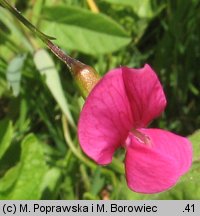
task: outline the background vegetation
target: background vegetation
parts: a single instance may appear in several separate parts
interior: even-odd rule
[[[56,43],[69,54],[92,66],[103,76],[109,69],[124,65],[131,67],[141,67],[147,62],[156,70],[163,84],[168,101],[168,106],[162,117],[153,122],[152,126],[166,129],[190,137],[194,147],[194,162],[191,171],[181,179],[177,186],[166,192],[154,195],[148,195],[136,194],[127,188],[122,168],[123,154],[119,151],[116,155],[114,163],[106,167],[98,167],[83,154],[78,144],[76,127],[80,111],[84,102],[77,90],[75,83],[65,65],[48,51],[44,51],[42,42],[21,25],[8,11],[0,7],[0,168],[0,199],[200,199],[200,161],[200,133],[198,129],[200,125],[200,71],[199,67],[200,55],[200,0],[194,0],[140,0],[103,0],[95,1],[97,6],[89,4],[94,1],[78,0],[13,0],[11,2],[22,14],[42,31],[56,38]],[[37,49],[43,49],[39,54]]]

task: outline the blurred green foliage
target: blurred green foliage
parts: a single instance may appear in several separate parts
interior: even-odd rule
[[[79,114],[84,101],[80,96],[75,84],[66,66],[50,53],[44,50],[44,44],[26,29],[7,11],[0,6],[0,136],[0,199],[200,199],[199,183],[200,171],[199,161],[200,157],[200,132],[198,131],[189,137],[194,145],[194,162],[191,171],[181,179],[177,185],[169,191],[154,195],[144,195],[134,193],[127,188],[123,172],[123,155],[119,150],[112,164],[106,167],[99,167],[87,158],[80,149],[78,144],[76,126]],[[200,128],[200,71],[198,63],[200,58],[200,2],[196,0],[159,0],[122,0],[100,0],[95,2],[100,13],[94,13],[94,9],[84,0],[58,0],[54,1],[46,0],[13,0],[12,2],[22,14],[42,31],[56,38],[55,42],[70,55],[94,67],[103,76],[109,69],[125,65],[132,67],[140,67],[146,63],[150,63],[157,72],[162,82],[168,101],[168,106],[163,116],[152,123],[154,127],[164,128],[185,135],[189,135]]]

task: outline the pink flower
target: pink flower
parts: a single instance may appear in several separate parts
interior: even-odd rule
[[[166,99],[161,85],[155,73],[148,64],[144,68],[138,69],[134,69],[123,67],[112,70],[105,75],[94,88],[88,97],[81,113],[78,126],[78,133],[80,144],[84,152],[92,159],[101,165],[109,164],[112,160],[112,156],[117,148],[122,147],[126,148],[125,167],[127,183],[130,189],[137,192],[146,193],[156,193],[166,190],[175,185],[181,175],[188,171],[192,162],[192,150],[191,143],[185,138],[164,130],[158,129],[144,129],[148,124],[162,113],[166,105]]]

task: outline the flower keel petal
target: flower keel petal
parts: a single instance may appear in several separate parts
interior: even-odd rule
[[[157,193],[166,190],[175,185],[181,175],[187,171],[191,165],[192,161],[192,150],[191,145],[187,139],[185,138],[166,131],[157,129],[141,129],[140,132],[148,136],[151,141],[151,146],[143,144],[145,143],[140,143],[131,133],[129,136],[131,143],[127,150],[125,162],[127,183],[128,183],[129,188],[137,192],[146,193]]]

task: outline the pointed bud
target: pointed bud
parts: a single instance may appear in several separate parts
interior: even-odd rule
[[[77,61],[76,63],[71,65],[71,70],[75,80],[81,92],[83,97],[86,98],[93,88],[97,83],[100,79],[100,77],[98,73],[91,67],[82,63]]]
[[[100,77],[98,73],[91,67],[71,57],[66,54],[57,46],[50,41],[48,41],[47,45],[48,47],[51,51],[53,53],[61,60],[66,64],[70,71],[83,97],[86,98],[87,96],[100,79]]]

